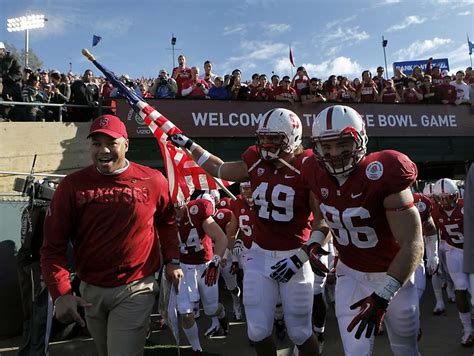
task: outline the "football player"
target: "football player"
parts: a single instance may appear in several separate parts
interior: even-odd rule
[[[213,176],[236,182],[250,181],[255,209],[255,219],[252,235],[253,244],[248,251],[243,284],[243,299],[246,312],[248,337],[253,341],[258,355],[277,355],[276,347],[272,337],[274,314],[278,296],[281,296],[288,336],[297,345],[301,355],[318,355],[318,342],[312,331],[311,318],[313,287],[313,274],[307,255],[301,248],[309,238],[310,226],[308,221],[311,213],[319,213],[317,207],[312,203],[308,188],[303,185],[301,179],[301,169],[304,160],[311,156],[311,150],[304,150],[301,144],[302,138],[302,122],[295,113],[286,109],[273,109],[262,115],[256,134],[258,141],[244,152],[240,161],[224,162],[182,134],[170,136],[170,140],[176,145],[190,150],[195,161]]]
[[[437,272],[433,274],[431,280],[436,301],[436,304],[433,310],[433,315],[444,315],[446,309],[443,297],[443,285],[445,286],[449,301],[454,303],[455,299],[453,282],[448,272],[446,261],[446,243],[443,236],[440,237],[438,246],[439,264]],[[434,183],[426,183],[423,189],[423,195],[429,199],[431,206],[435,205],[433,198],[433,191]]]
[[[384,320],[393,353],[398,356],[418,355],[417,336],[419,328],[418,296],[413,281],[414,271],[422,259],[423,251],[422,229],[419,215],[414,205],[410,185],[416,180],[417,167],[405,154],[390,150],[367,154],[367,136],[364,122],[359,113],[349,106],[335,105],[327,108],[318,114],[312,126],[312,141],[314,145],[314,155],[305,161],[302,173],[317,201],[325,222],[331,229],[334,244],[339,256],[336,271],[336,315],[346,355],[371,355],[373,348],[374,334],[378,334]],[[322,254],[315,252],[325,243],[327,236],[323,229],[325,224],[321,223],[312,231],[307,250],[315,264]]]
[[[226,208],[221,208],[217,209],[220,199],[220,195],[218,190],[211,190],[212,195],[210,194],[203,194],[200,198],[211,200],[215,207],[215,211],[213,217],[216,222],[219,226],[226,234],[229,240],[227,249],[219,267],[220,272],[226,285],[227,289],[231,294],[233,304],[234,320],[240,321],[242,318],[240,299],[241,291],[237,283],[237,273],[239,268],[237,258],[234,258],[229,249],[233,247],[230,240],[234,237],[230,232],[231,221],[237,221],[232,211]],[[214,321],[213,324],[217,327],[216,331],[218,331],[219,324]],[[212,336],[212,330],[209,336]]]
[[[228,323],[223,305],[218,302],[218,287],[217,282],[219,274],[219,265],[227,246],[227,239],[224,233],[213,218],[215,206],[209,201],[205,199],[198,199],[187,203],[178,204],[176,215],[180,241],[180,257],[181,265],[184,275],[177,298],[177,307],[180,314],[183,328],[187,338],[193,349],[193,355],[200,355],[202,351],[199,339],[197,325],[194,318],[193,308],[195,303],[201,298],[205,314],[211,317],[216,316],[220,325],[218,329],[222,329],[224,334],[228,334]],[[214,251],[212,247],[212,240],[215,244]],[[212,324],[210,330],[216,327]]]
[[[464,203],[463,199],[459,198],[459,191],[457,186],[451,179],[443,178],[436,182],[433,189],[433,197],[436,204],[432,214],[435,223],[440,231],[446,242],[446,261],[449,274],[454,283],[456,303],[463,328],[463,335],[461,341],[462,346],[469,347],[473,344],[471,317],[471,308],[468,296],[468,291],[469,283],[467,274],[463,272],[463,244],[464,240],[463,229],[464,212],[463,207]]]

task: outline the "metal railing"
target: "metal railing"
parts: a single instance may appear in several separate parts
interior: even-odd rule
[[[64,103],[60,104],[54,103],[30,102],[4,101],[0,100],[0,105],[7,106],[24,106],[47,107],[56,107],[60,108],[58,115],[59,122],[62,122],[62,116],[63,112],[62,108],[72,107],[73,108],[81,108],[98,109],[99,111],[98,115],[101,115],[103,109],[109,109],[113,106],[103,106],[99,100],[99,106],[94,106],[74,104]]]

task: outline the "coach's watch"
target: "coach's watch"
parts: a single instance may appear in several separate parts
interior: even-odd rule
[[[178,258],[172,258],[171,260],[166,262],[166,264],[170,264],[178,266],[180,265],[180,259]]]

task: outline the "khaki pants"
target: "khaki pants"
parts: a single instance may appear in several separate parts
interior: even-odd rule
[[[100,356],[127,356],[142,355],[144,351],[145,340],[149,324],[150,316],[158,288],[157,284],[153,276],[149,276],[122,286],[111,288],[104,288],[81,282],[80,291],[82,298],[93,305],[85,310],[88,329],[93,337]]]

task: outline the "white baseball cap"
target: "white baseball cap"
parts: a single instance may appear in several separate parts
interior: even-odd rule
[[[3,42],[0,42],[0,49],[5,49],[5,46]]]

